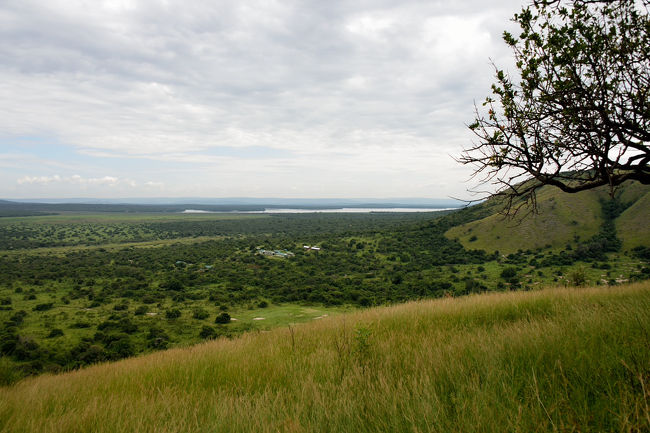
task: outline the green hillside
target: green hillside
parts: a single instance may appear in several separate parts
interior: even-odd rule
[[[324,432],[459,431],[468,432],[609,431],[637,432],[650,430],[649,396],[650,354],[647,331],[650,327],[650,282],[627,286],[500,293],[417,302],[341,315],[264,333],[250,333],[232,340],[221,339],[189,348],[171,350],[63,374],[25,379],[14,386],[0,389],[0,432]]]
[[[608,187],[603,187],[574,194],[567,194],[556,188],[544,187],[537,193],[538,213],[528,215],[524,218],[508,219],[498,212],[500,208],[494,199],[482,205],[492,209],[492,214],[482,219],[451,228],[445,235],[451,239],[457,238],[467,249],[483,249],[489,252],[498,251],[505,253],[511,253],[521,249],[525,250],[549,247],[555,249],[562,249],[569,243],[574,243],[578,240],[586,240],[599,233],[604,221],[602,207],[603,202],[610,200]],[[634,182],[622,185],[617,191],[615,196],[620,204],[627,209],[614,221],[618,236],[623,245],[624,250],[640,245],[648,245],[650,238],[650,226],[647,222],[650,211],[650,187]]]
[[[634,202],[616,219],[616,228],[618,236],[623,241],[623,248],[627,249],[639,246],[650,246],[650,192],[648,188],[637,184],[637,188],[633,191],[628,191],[629,194],[622,197],[622,200],[626,202]]]

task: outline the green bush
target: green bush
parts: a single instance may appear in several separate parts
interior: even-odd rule
[[[174,309],[168,310],[167,310],[165,314],[166,318],[171,319],[175,319],[180,317],[181,316],[181,312],[179,309],[175,308]]]
[[[580,266],[571,271],[568,276],[571,283],[576,286],[584,286],[587,282],[587,276],[584,267]]]
[[[209,314],[206,310],[201,308],[198,308],[194,310],[193,314],[193,318],[196,319],[201,320],[206,319],[209,315]]]
[[[199,334],[200,337],[204,339],[210,339],[215,338],[217,334],[215,329],[212,327],[205,325],[204,325],[201,330]]]
[[[62,330],[58,328],[53,328],[47,336],[47,338],[53,338],[61,336],[65,335],[64,334]]]
[[[226,324],[230,322],[231,320],[231,316],[226,312],[222,312],[216,317],[215,322],[215,323],[220,324]]]
[[[516,277],[517,273],[517,269],[513,267],[505,267],[500,274],[500,277],[506,280],[513,279],[511,278]]]
[[[53,303],[43,303],[37,305],[32,309],[35,311],[45,311],[49,310],[53,308]]]

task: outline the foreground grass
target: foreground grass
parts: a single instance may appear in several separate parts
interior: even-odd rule
[[[650,427],[650,284],[646,283],[615,288],[546,290],[534,292],[503,293],[414,303],[342,315],[265,333],[251,333],[232,340],[218,340],[186,349],[177,349],[56,376],[45,376],[25,380],[12,387],[0,389],[0,431],[15,432],[204,432],[254,431],[259,432],[365,431],[369,432],[488,431],[648,431]]]

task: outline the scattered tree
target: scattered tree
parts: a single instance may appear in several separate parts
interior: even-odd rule
[[[181,312],[179,309],[175,308],[172,309],[168,310],[167,310],[165,314],[166,318],[171,319],[175,319],[180,317],[181,316]]]
[[[204,325],[199,333],[199,336],[204,339],[211,339],[215,338],[217,334],[215,329],[213,327],[207,326]]]
[[[193,318],[195,319],[202,320],[207,318],[208,316],[209,318],[209,314],[205,309],[201,308],[196,308],[193,313]]]
[[[226,324],[230,322],[231,320],[231,316],[226,312],[221,312],[216,318],[215,323],[220,324]]]

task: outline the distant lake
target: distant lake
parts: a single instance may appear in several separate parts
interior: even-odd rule
[[[192,214],[221,213],[235,213],[258,214],[296,213],[397,213],[430,212],[437,212],[441,211],[454,210],[459,208],[342,208],[318,209],[268,208],[263,209],[265,210],[247,211],[213,211],[190,209],[186,209],[181,213]]]

